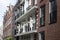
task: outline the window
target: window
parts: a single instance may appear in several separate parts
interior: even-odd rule
[[[34,40],[36,40],[37,36],[37,34],[34,34]]]
[[[25,31],[28,32],[28,26],[26,24],[25,29]]]
[[[37,0],[33,0],[33,5],[36,6],[37,4]]]
[[[19,36],[18,37],[17,35],[16,40],[19,40]]]
[[[27,0],[28,7],[27,5],[26,11],[28,11],[31,7],[31,0]]]
[[[14,31],[14,35],[16,35],[16,28]]]
[[[45,25],[45,6],[42,6],[40,9],[40,25],[43,26]]]
[[[40,32],[39,36],[39,40],[45,40],[45,32]]]
[[[28,22],[26,26],[25,24],[25,30],[26,32],[31,31],[30,24]]]
[[[20,31],[21,34],[23,32],[23,28],[21,28]]]
[[[29,5],[31,5],[31,0],[29,0]]]
[[[28,22],[28,31],[31,31],[30,24]]]
[[[21,8],[21,13],[22,11],[21,15],[25,14],[24,13],[24,5],[22,5]]]
[[[50,23],[55,23],[57,19],[57,9],[56,4],[56,0],[50,0],[49,4],[49,8],[50,18]]]

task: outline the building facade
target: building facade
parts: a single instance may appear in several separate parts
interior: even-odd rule
[[[60,31],[59,27],[60,29],[59,25],[60,23],[59,19],[60,21],[60,15],[59,17],[60,9],[59,10],[60,6],[59,2],[60,2],[59,0],[19,0],[16,6],[15,5],[16,9],[14,15],[15,13],[15,20],[16,18],[15,23],[16,27],[15,32],[15,36],[16,40],[60,40],[60,32],[58,31]]]
[[[8,12],[7,10],[5,16],[4,14],[3,26],[3,39],[6,40],[7,40],[12,37],[12,7],[14,6],[11,5],[9,6],[8,7]]]
[[[13,10],[13,21],[12,19],[13,23],[13,29],[12,27],[13,31],[12,29],[13,36],[13,40],[60,40],[60,28],[59,30],[60,26],[59,28],[60,24],[60,14],[59,16],[60,10],[60,3],[59,5],[60,0],[18,0],[18,1],[14,7]]]
[[[37,11],[37,0],[32,1],[34,0],[18,0],[18,1],[13,10],[15,10],[13,12],[15,20],[14,26],[15,24],[14,28],[15,26],[14,30],[13,34],[14,32],[14,40],[38,40],[38,35],[36,23],[37,21],[36,22],[37,18],[37,15],[36,17]]]
[[[0,40],[3,40],[3,25],[1,25],[0,28]]]
[[[59,27],[60,29],[59,24],[60,26],[60,3],[59,5],[60,0],[38,0],[38,13],[37,22],[39,35],[39,40],[60,40],[60,32],[58,31],[60,31]]]

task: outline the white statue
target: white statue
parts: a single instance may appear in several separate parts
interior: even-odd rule
[[[33,24],[33,20],[31,16],[30,19],[30,27],[32,31]]]

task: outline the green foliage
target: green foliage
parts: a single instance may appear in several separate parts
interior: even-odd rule
[[[12,40],[12,38],[10,37],[8,37],[8,40]]]

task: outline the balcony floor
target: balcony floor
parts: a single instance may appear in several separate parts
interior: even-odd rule
[[[37,30],[32,30],[34,31],[25,32],[20,34],[14,35],[16,36],[20,36],[29,34],[33,33],[37,33]]]

